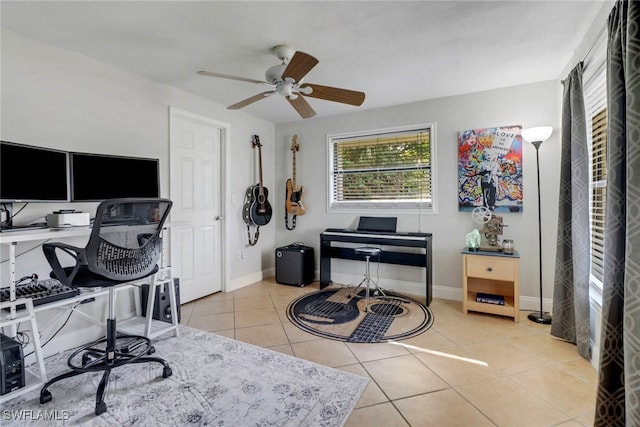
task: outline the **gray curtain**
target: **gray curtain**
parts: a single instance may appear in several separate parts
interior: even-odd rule
[[[607,57],[607,99],[608,107],[607,130],[607,191],[605,229],[605,254],[604,263],[602,329],[595,426],[640,426],[640,2],[630,1],[618,1],[609,15]]]
[[[581,356],[590,360],[589,309],[589,164],[582,79],[583,64],[579,63],[564,81],[561,142],[562,146],[559,209],[555,270],[551,334],[575,344]]]

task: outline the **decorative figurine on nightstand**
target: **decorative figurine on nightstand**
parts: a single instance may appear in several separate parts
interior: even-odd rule
[[[483,224],[483,228],[480,232],[484,234],[487,240],[487,246],[480,246],[480,250],[488,251],[501,252],[503,249],[498,240],[498,236],[503,235],[503,228],[506,227],[501,216],[494,215],[487,207],[475,207],[472,212],[472,218],[476,223]]]
[[[466,245],[468,249],[468,250],[473,252],[477,251],[480,245],[481,240],[481,236],[479,231],[475,228],[474,230],[466,234]]]

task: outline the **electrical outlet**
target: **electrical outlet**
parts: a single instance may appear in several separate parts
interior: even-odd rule
[[[244,259],[246,258],[247,254],[246,250],[242,250],[241,253],[241,258]]]

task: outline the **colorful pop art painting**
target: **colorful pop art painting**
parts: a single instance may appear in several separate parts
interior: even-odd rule
[[[508,126],[469,130],[458,132],[458,199],[460,211],[471,211],[475,208],[483,206],[495,212],[522,212],[523,208],[522,177],[522,148],[521,125]]]

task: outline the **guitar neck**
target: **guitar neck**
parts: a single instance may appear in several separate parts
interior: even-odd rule
[[[259,189],[261,196],[263,193],[263,185],[262,166],[261,149],[261,145],[258,145],[259,155]]]
[[[293,154],[293,173],[292,182],[293,190],[296,191],[297,191],[296,177],[296,152],[294,149]]]
[[[257,135],[253,135],[253,139],[252,144],[254,148],[258,146],[259,166],[259,194],[262,201],[264,197],[263,183],[262,166],[261,145],[262,147],[262,145],[259,140],[259,136]]]

